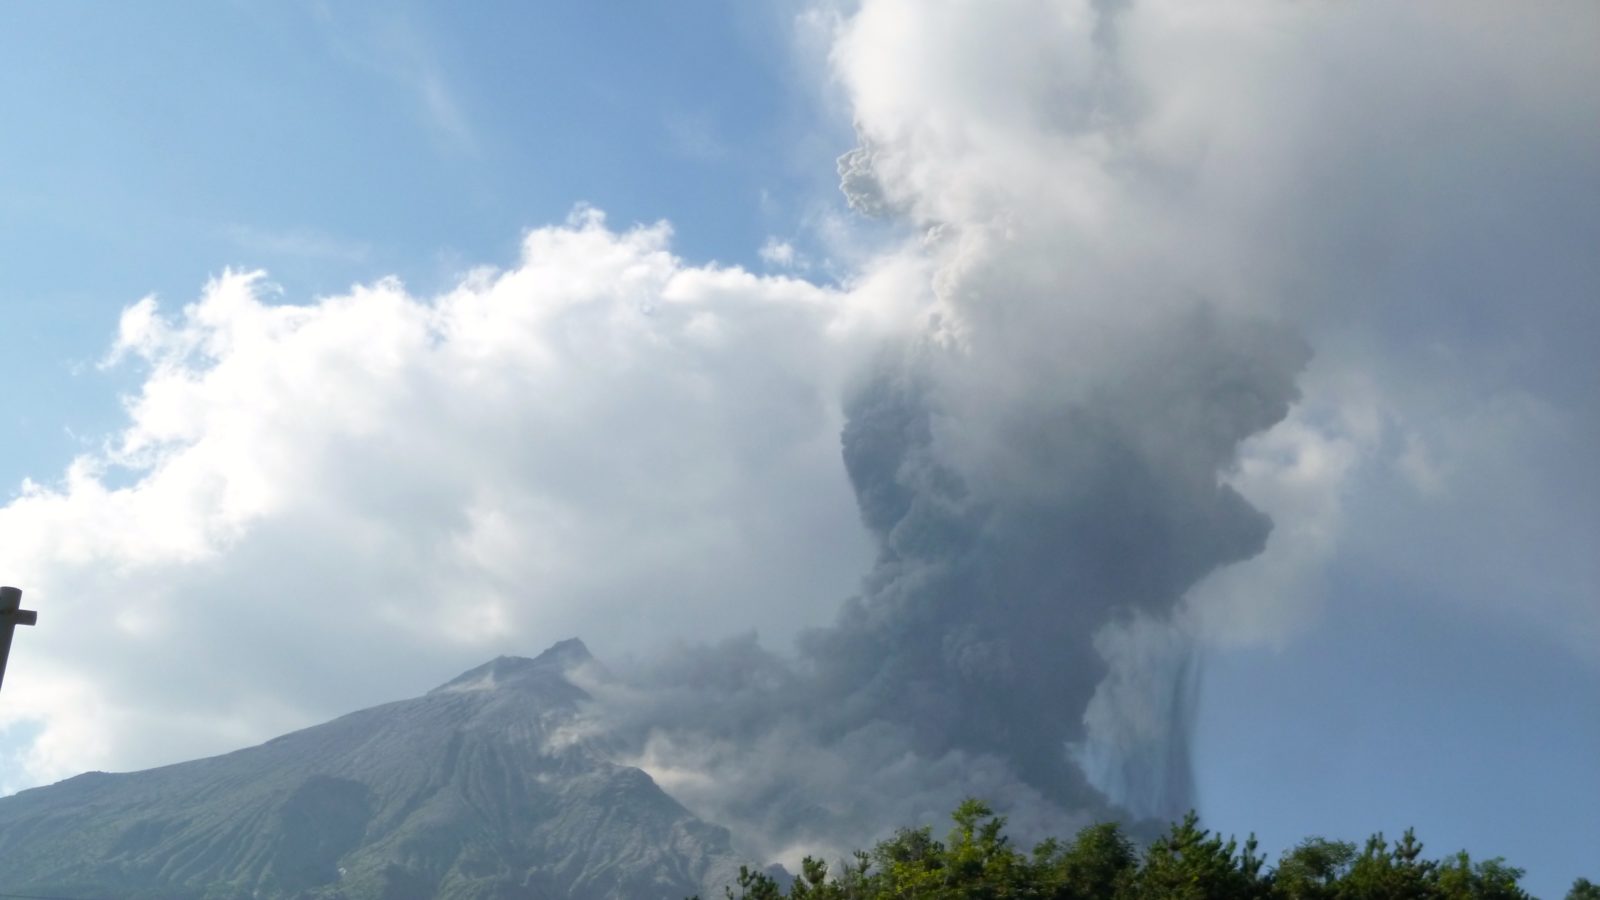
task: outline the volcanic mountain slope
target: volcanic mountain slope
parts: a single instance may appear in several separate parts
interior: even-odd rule
[[[587,696],[564,673],[590,659],[581,642],[560,642],[536,659],[500,657],[421,697],[368,709],[234,753],[128,774],[90,773],[0,800],[0,891],[89,898],[332,898],[398,900],[437,898],[678,898],[694,893],[719,897],[738,869],[725,829],[697,820],[638,769],[610,763],[598,749],[561,734]]]

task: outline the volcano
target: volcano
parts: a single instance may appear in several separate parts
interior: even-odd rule
[[[502,898],[681,898],[688,895],[719,896],[739,870],[727,830],[698,819],[660,789],[644,771],[610,761],[604,747],[575,727],[587,694],[567,677],[576,667],[594,664],[582,642],[569,639],[534,658],[499,657],[421,696],[368,709],[228,754],[127,774],[93,772],[0,799],[0,891],[72,898],[173,898],[199,900]]]

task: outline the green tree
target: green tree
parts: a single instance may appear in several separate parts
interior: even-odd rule
[[[1273,876],[1273,895],[1284,900],[1336,900],[1340,883],[1356,856],[1355,844],[1347,842],[1329,841],[1320,837],[1307,839],[1283,854]]]
[[[1566,896],[1566,900],[1600,900],[1600,885],[1596,885],[1585,878],[1578,878],[1574,883]]]
[[[725,888],[725,894],[728,900],[780,900],[785,895],[774,878],[762,872],[741,865],[737,879],[737,885],[740,891],[736,898],[732,886]]]
[[[1191,811],[1165,835],[1153,842],[1147,850],[1137,879],[1138,895],[1142,900],[1255,900],[1268,896],[1271,882],[1261,875],[1263,859],[1256,855],[1257,843],[1252,835],[1242,847],[1232,838],[1225,840],[1199,827],[1197,814]]]
[[[1131,897],[1138,868],[1138,855],[1132,843],[1115,823],[1100,823],[1080,830],[1071,844],[1064,847],[1054,839],[1046,840],[1035,848],[1034,857],[1041,883],[1048,891],[1042,895],[1055,900],[1112,900]]]
[[[1508,866],[1499,858],[1473,864],[1468,854],[1463,850],[1453,858],[1439,863],[1435,878],[1437,895],[1444,900],[1532,900],[1518,883],[1524,874],[1523,870]]]
[[[1408,828],[1400,842],[1391,847],[1380,833],[1369,838],[1363,851],[1353,862],[1347,874],[1340,880],[1338,896],[1355,900],[1418,900],[1431,897],[1436,863],[1421,859],[1422,843],[1415,838],[1414,830]]]
[[[977,900],[1017,896],[1020,888],[1032,881],[1032,874],[1025,859],[1012,848],[1003,832],[1006,820],[995,815],[992,809],[974,798],[962,802],[952,817],[957,825],[950,834],[946,868],[947,885],[960,891],[956,896]]]

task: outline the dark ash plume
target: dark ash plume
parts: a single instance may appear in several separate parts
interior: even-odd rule
[[[802,635],[795,661],[771,656],[752,640],[684,651],[610,692],[606,714],[621,746],[690,807],[781,856],[826,839],[860,845],[905,822],[938,822],[963,795],[983,796],[1011,817],[1015,834],[1063,833],[1091,818],[1166,819],[1193,804],[1188,744],[1198,670],[1191,640],[1173,613],[1206,574],[1261,552],[1271,523],[1224,482],[1242,442],[1286,417],[1309,349],[1294,333],[1234,305],[1187,299],[1188,271],[1161,258],[1174,248],[1137,238],[1113,253],[1106,234],[1144,225],[1165,177],[1119,129],[1138,118],[1142,100],[1122,75],[1117,51],[1125,3],[1097,2],[1091,35],[1039,6],[931,10],[927,29],[866,5],[834,47],[834,63],[857,103],[859,148],[838,159],[842,191],[858,213],[891,219],[922,237],[894,254],[928,269],[933,302],[920,334],[899,341],[846,397],[842,459],[878,551],[876,564],[830,626]],[[957,35],[991,14],[1018,29],[1037,27],[1038,70],[996,68]],[[893,53],[908,28],[925,44],[899,63],[936,66],[928,83],[881,77],[880,53]]]
[[[1271,525],[1220,479],[1241,440],[1281,420],[1295,396],[1294,377],[1306,359],[1305,345],[1283,330],[1197,306],[1178,320],[1131,335],[1116,364],[1098,365],[1079,390],[1037,390],[988,409],[967,404],[1007,362],[926,342],[890,354],[849,399],[842,454],[866,524],[880,544],[878,563],[832,625],[803,636],[795,663],[776,658],[749,639],[683,651],[629,678],[634,688],[596,687],[618,745],[693,809],[751,839],[751,848],[775,856],[818,850],[827,839],[865,840],[906,821],[934,821],[965,793],[991,797],[1025,833],[1073,828],[1090,818],[1167,817],[1192,805],[1187,743],[1193,698],[1193,655],[1186,638],[1164,625],[1186,592],[1209,571],[1260,552]],[[1108,658],[1147,653],[1140,688],[1096,696],[1108,682]],[[1142,743],[1121,746],[1121,717],[1153,720]],[[1093,702],[1101,728],[1097,736],[1085,720]]]
[[[1171,328],[1142,340],[1129,364],[1111,370],[1095,388],[1063,402],[1057,392],[1041,389],[1027,404],[1001,411],[987,422],[1010,470],[1003,479],[965,472],[940,449],[940,432],[967,427],[940,405],[939,381],[963,376],[968,360],[913,353],[866,384],[850,403],[843,453],[866,523],[880,540],[880,558],[860,597],[848,603],[836,626],[807,636],[802,650],[814,673],[819,706],[831,711],[825,733],[836,733],[876,718],[902,724],[925,756],[955,749],[1004,758],[1024,781],[1060,804],[1083,807],[1092,797],[1080,769],[1062,751],[1085,738],[1083,715],[1107,668],[1094,642],[1103,627],[1139,616],[1165,618],[1197,580],[1218,567],[1251,557],[1263,548],[1271,523],[1219,479],[1238,442],[1282,419],[1295,395],[1294,378],[1306,351],[1292,336],[1258,324],[1223,321],[1201,308]],[[1167,815],[1192,803],[1183,766],[1166,765],[1159,791],[1141,785],[1150,813]],[[1186,704],[1188,664],[1174,669],[1173,704]]]

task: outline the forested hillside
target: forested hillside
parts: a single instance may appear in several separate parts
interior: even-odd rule
[[[1420,840],[1409,829],[1397,842],[1375,834],[1362,845],[1319,838],[1307,838],[1272,864],[1260,852],[1253,837],[1241,843],[1203,830],[1193,812],[1141,852],[1115,823],[1086,827],[1070,841],[1046,840],[1027,853],[1013,846],[1004,833],[1005,820],[979,801],[968,800],[953,813],[955,825],[944,842],[933,837],[931,828],[906,829],[834,871],[822,861],[808,858],[788,890],[765,874],[744,869],[726,897],[747,900],[909,900],[1299,900],[1521,900],[1530,896],[1518,885],[1524,872],[1499,858],[1473,860],[1466,851],[1429,859]],[[1600,886],[1578,878],[1565,900],[1600,900]]]

